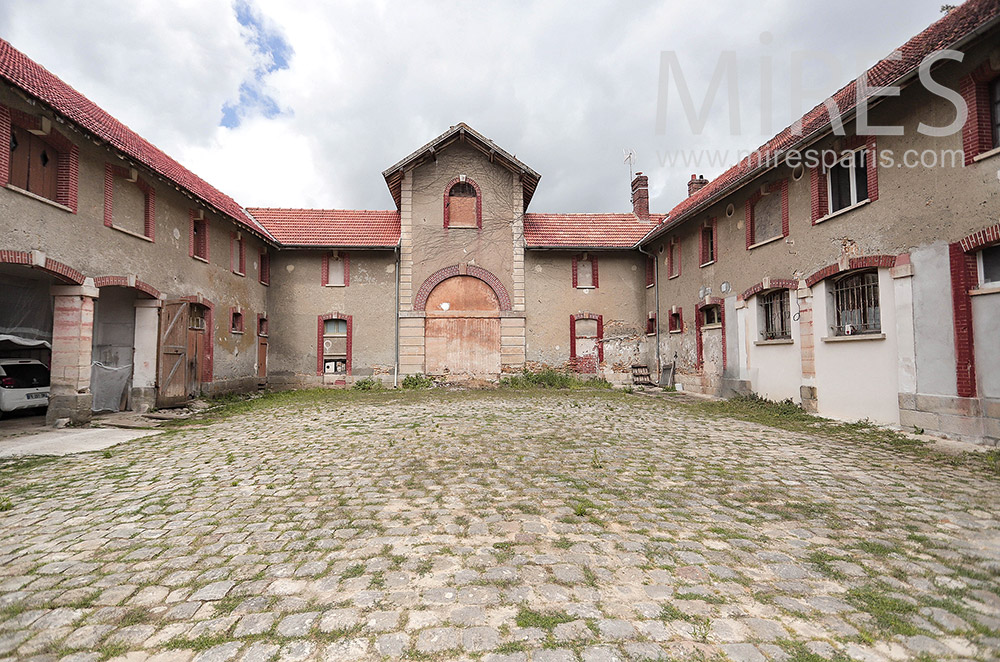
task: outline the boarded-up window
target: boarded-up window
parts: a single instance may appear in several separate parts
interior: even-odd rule
[[[334,286],[345,286],[346,282],[346,262],[343,256],[337,254],[333,254],[329,257],[328,268],[328,274],[327,285]]]
[[[348,325],[346,319],[329,319],[323,321],[323,362],[325,374],[346,374],[347,368]]]
[[[245,275],[246,260],[245,241],[241,236],[231,235],[231,268],[232,272],[242,276]]]
[[[573,355],[577,360],[577,371],[595,372],[601,355],[600,343],[601,327],[599,320],[582,317],[575,319],[573,341]]]
[[[754,244],[781,236],[783,232],[782,221],[782,195],[778,193],[773,193],[763,196],[753,207],[753,234],[752,243]]]
[[[574,265],[574,277],[575,287],[580,288],[593,288],[597,287],[596,278],[597,265],[595,259],[591,256],[585,255],[575,258]]]
[[[265,250],[260,252],[259,267],[259,281],[263,284],[268,285],[270,281],[270,257],[268,252]]]
[[[52,201],[57,200],[59,153],[41,137],[37,136],[22,128],[17,126],[11,128],[10,145],[10,167],[9,184]]]
[[[113,181],[112,214],[112,223],[114,227],[141,235],[146,235],[146,194],[135,183],[116,176]]]
[[[476,190],[469,182],[457,182],[450,190],[448,196],[449,214],[448,226],[471,228],[478,227],[477,205],[478,201]]]

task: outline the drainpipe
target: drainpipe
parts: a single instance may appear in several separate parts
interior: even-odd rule
[[[395,261],[395,296],[394,313],[395,321],[394,328],[395,332],[394,336],[395,358],[393,384],[394,388],[398,388],[399,364],[399,309],[400,287],[401,246],[398,243],[394,250],[396,260]]]
[[[656,384],[659,385],[661,374],[660,324],[660,302],[658,292],[658,282],[659,264],[657,259],[654,254],[643,250],[641,244],[637,244],[636,247],[639,252],[654,260],[654,274],[655,326],[655,364]]]

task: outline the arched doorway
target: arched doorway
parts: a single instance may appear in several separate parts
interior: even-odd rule
[[[425,371],[430,375],[463,376],[496,376],[500,371],[500,316],[501,304],[497,294],[487,282],[471,275],[457,275],[445,279],[436,285],[427,297],[425,308]]]

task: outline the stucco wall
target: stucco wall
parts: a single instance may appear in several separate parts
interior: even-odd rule
[[[973,296],[973,321],[975,342],[976,370],[980,397],[1000,399],[1000,330],[997,325],[1000,321],[1000,293]]]
[[[256,334],[249,331],[241,336],[229,333],[229,307],[242,306],[248,323],[266,308],[266,288],[258,282],[258,255],[263,242],[246,230],[241,230],[246,242],[247,276],[237,276],[229,271],[230,233],[238,231],[234,223],[209,211],[210,264],[189,257],[189,210],[197,206],[195,202],[140,167],[138,175],[155,188],[155,242],[104,226],[104,181],[106,161],[127,168],[127,163],[80,134],[55,121],[52,126],[79,145],[78,211],[77,215],[7,188],[0,188],[0,250],[28,251],[39,250],[89,277],[134,275],[160,291],[169,299],[200,295],[215,305],[214,383],[206,389],[210,391],[247,387],[255,378]],[[115,218],[129,219],[127,228],[142,231],[142,197],[133,195],[136,186],[118,178],[116,182]],[[0,103],[31,113],[38,113],[5,88],[0,88]]]
[[[598,260],[598,287],[590,289],[573,288],[572,258],[581,251],[548,251],[535,250],[527,252],[525,260],[527,311],[526,361],[562,368],[570,360],[570,315],[587,312],[603,316],[605,344],[605,362],[608,368],[622,372],[630,371],[632,363],[645,363],[645,322],[647,311],[643,307],[646,293],[643,256],[633,251],[592,253]]]
[[[746,339],[746,373],[753,391],[766,398],[777,401],[788,399],[801,403],[800,388],[802,374],[800,326],[794,319],[797,302],[795,292],[790,292],[791,316],[790,322],[791,344],[780,344],[773,341],[763,342],[759,333],[761,327],[759,295],[747,299],[741,336]]]
[[[317,316],[336,312],[352,316],[352,376],[391,375],[395,360],[394,345],[396,261],[392,251],[348,251],[350,275],[349,285],[345,287],[323,286],[321,276],[323,251],[282,250],[272,254],[271,273],[271,295],[269,305],[269,381],[277,385],[320,384],[323,378],[317,376]]]
[[[955,343],[952,310],[953,305],[948,247],[944,242],[936,242],[913,250],[910,259],[914,266],[913,289],[914,338],[916,365],[916,392],[953,396],[957,396]]]

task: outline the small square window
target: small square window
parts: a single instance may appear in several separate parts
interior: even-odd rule
[[[243,277],[246,272],[246,261],[245,240],[242,236],[232,235],[231,240],[231,268],[232,272]]]
[[[242,312],[237,311],[233,311],[231,317],[231,331],[234,333],[244,333],[244,317]]]
[[[196,220],[192,221],[192,255],[206,261],[209,259],[208,244],[208,223],[207,219]]]
[[[650,312],[647,317],[646,332],[647,335],[655,335],[657,328],[656,316],[655,312]]]
[[[266,250],[262,250],[259,256],[259,282],[265,285],[269,285],[270,281],[270,255]]]
[[[668,320],[668,329],[670,333],[680,333],[683,329],[682,311],[679,309],[675,312],[670,312]]]
[[[712,326],[721,324],[721,313],[720,306],[716,305],[705,306],[702,310],[703,320],[703,326]]]

